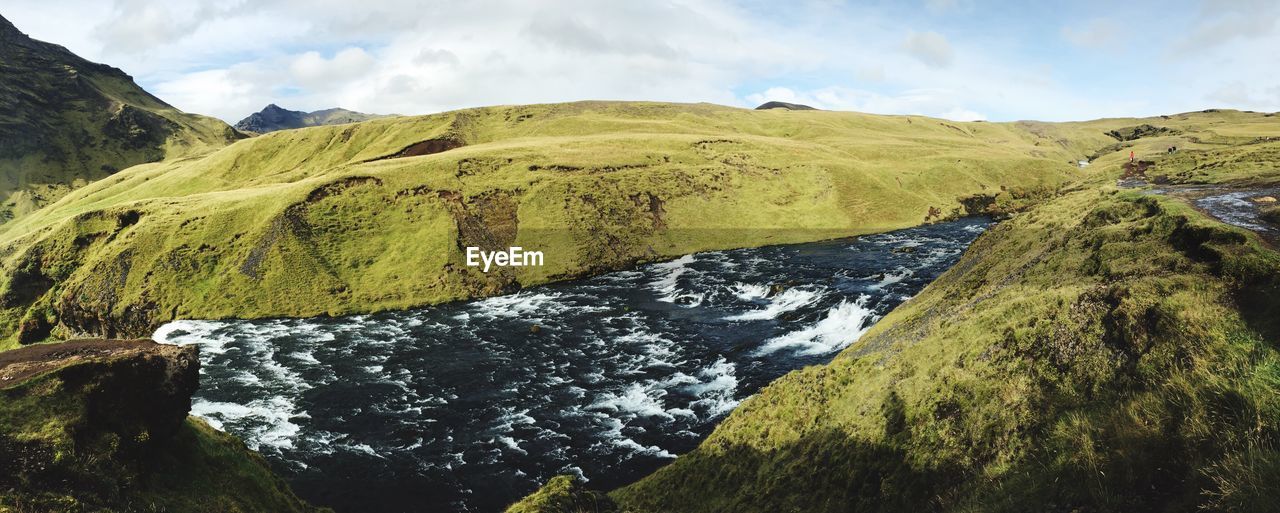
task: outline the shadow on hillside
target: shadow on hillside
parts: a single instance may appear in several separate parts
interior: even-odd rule
[[[613,493],[624,506],[642,511],[735,512],[775,512],[794,511],[817,512],[919,512],[943,510],[946,501],[935,492],[948,489],[964,477],[957,468],[921,468],[912,463],[902,449],[857,440],[838,430],[828,429],[809,434],[779,449],[765,452],[745,445],[731,445],[708,450],[706,446],[677,460],[640,483]]]
[[[1280,279],[1273,275],[1256,281],[1243,287],[1236,299],[1242,316],[1249,328],[1257,332],[1274,347],[1280,346],[1280,283]]]

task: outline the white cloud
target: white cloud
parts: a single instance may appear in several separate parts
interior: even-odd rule
[[[1180,52],[1201,52],[1239,40],[1248,40],[1274,33],[1280,18],[1280,8],[1272,0],[1206,0],[1202,6],[1196,26],[1189,36],[1180,39],[1174,48]]]
[[[339,52],[330,59],[326,59],[317,52],[313,51],[307,52],[295,58],[288,68],[295,84],[310,89],[323,89],[334,83],[338,83],[358,78],[369,72],[376,64],[375,58],[359,47],[350,47]]]
[[[1280,110],[1280,86],[1260,87],[1252,87],[1241,81],[1235,81],[1225,84],[1206,95],[1206,99],[1222,106],[1246,109],[1251,109],[1267,111]]]
[[[934,67],[944,67],[952,63],[954,53],[948,40],[938,32],[917,32],[911,31],[901,46],[909,54],[925,64]]]
[[[862,82],[883,82],[886,78],[885,69],[883,64],[877,64],[860,67],[855,72],[855,78]]]
[[[136,54],[183,39],[203,25],[224,16],[239,6],[234,3],[219,3],[202,1],[192,2],[158,2],[150,0],[117,0],[114,4],[112,14],[94,26],[91,33],[102,43],[104,51]]]
[[[798,55],[783,39],[724,3],[698,1],[665,4],[606,4],[582,0],[555,0],[554,5],[502,0],[485,4],[439,2],[429,8],[418,6],[396,14],[397,18],[416,17],[415,29],[396,32],[377,44],[347,48],[332,54],[316,51],[267,55],[223,67],[224,73],[200,72],[198,81],[187,74],[159,78],[156,88],[163,98],[185,110],[208,113],[233,121],[269,102],[306,110],[337,106],[371,112],[424,113],[479,105],[603,99],[640,99],[741,104],[732,90],[736,83],[756,74],[777,74],[817,65],[819,56]],[[325,17],[278,13],[278,5],[260,9],[257,15],[298,20],[349,35],[341,41],[373,39],[385,32],[364,27],[365,22],[342,21],[337,29],[331,16],[345,16],[345,7],[326,13],[322,7],[309,8]],[[229,101],[218,93],[228,91],[254,95],[256,107],[245,108],[243,100]]]
[[[987,120],[986,116],[973,111],[961,108],[956,108],[943,113],[938,117],[958,121],[972,121]]]
[[[1078,26],[1064,26],[1061,30],[1062,36],[1068,41],[1076,46],[1094,48],[1103,48],[1115,43],[1123,29],[1118,22],[1110,18],[1094,18]]]
[[[63,44],[86,58],[120,67],[160,97],[182,109],[235,121],[271,102],[302,111],[339,106],[368,112],[413,114],[484,105],[600,99],[702,101],[749,107],[785,88],[799,100],[831,108],[955,117],[1067,119],[1164,113],[1205,108],[1206,97],[1235,98],[1238,108],[1264,109],[1276,103],[1268,88],[1280,85],[1280,67],[1267,66],[1280,39],[1274,28],[1276,8],[1264,0],[1211,1],[1202,9],[1168,9],[1148,18],[1149,8],[1118,6],[1104,17],[1065,23],[1066,15],[1039,16],[1036,10],[1016,10],[992,17],[993,6],[966,0],[923,0],[906,4],[805,0],[781,9],[741,0],[671,0],[659,3],[576,0],[446,2],[442,0],[191,0],[183,3],[154,0],[5,0],[4,15],[35,37]],[[1123,48],[1124,55],[1106,52],[1051,53],[1057,38],[1079,45]],[[1223,84],[1244,83],[1245,94],[1229,95]],[[1192,40],[1196,51],[1176,50]],[[1011,22],[1025,30],[1005,30]]]
[[[925,0],[925,6],[927,10],[934,14],[942,14],[959,8],[960,4],[959,0]]]
[[[955,92],[942,89],[920,89],[910,90],[894,95],[886,95],[860,89],[841,87],[829,87],[802,92],[783,87],[773,87],[762,92],[748,95],[747,99],[751,104],[756,105],[770,101],[780,101],[807,105],[826,110],[839,110],[886,114],[907,114],[932,116],[961,121],[986,120],[986,116],[964,107],[963,102]]]

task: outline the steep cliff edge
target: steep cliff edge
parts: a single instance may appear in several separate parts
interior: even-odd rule
[[[203,512],[250,511],[295,512],[315,511],[290,493],[287,486],[270,472],[263,459],[238,441],[188,416],[191,395],[198,387],[199,365],[195,348],[162,345],[147,341],[79,340],[59,344],[37,345],[0,353],[0,463],[0,512],[63,511],[163,511]]]

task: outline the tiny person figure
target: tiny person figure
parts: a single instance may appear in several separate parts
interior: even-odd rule
[[[1131,150],[1129,157],[1129,161],[1132,163],[1135,159],[1135,156],[1134,151]]]

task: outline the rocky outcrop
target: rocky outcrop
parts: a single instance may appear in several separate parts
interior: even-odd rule
[[[297,498],[267,468],[263,459],[247,450],[243,444],[188,417],[192,395],[198,387],[200,365],[196,348],[157,344],[151,341],[94,339],[31,346],[0,353],[0,463],[0,511],[315,511]]]
[[[190,399],[198,385],[199,362],[195,348],[163,345],[148,341],[80,340],[57,344],[33,346],[0,353],[0,390],[3,400],[0,409],[0,459],[17,463],[0,472],[0,485],[13,487],[15,494],[57,493],[75,497],[83,494],[109,496],[115,492],[95,482],[99,472],[132,474],[141,470],[141,460],[155,451],[162,450],[184,423],[190,408]],[[84,459],[53,456],[61,451]]]
[[[820,110],[807,105],[792,103],[777,101],[770,101],[756,107],[756,110],[781,109],[792,110]]]
[[[365,121],[387,116],[382,115],[362,113],[339,108],[324,109],[312,112],[297,111],[285,109],[275,104],[269,104],[264,109],[241,120],[235,125],[235,129],[261,134],[281,130],[301,128],[315,126],[343,124]]]
[[[1147,137],[1166,135],[1173,135],[1180,132],[1166,127],[1159,127],[1148,124],[1136,125],[1138,126],[1129,127],[1108,131],[1107,135],[1121,142],[1132,141],[1142,138]]]

